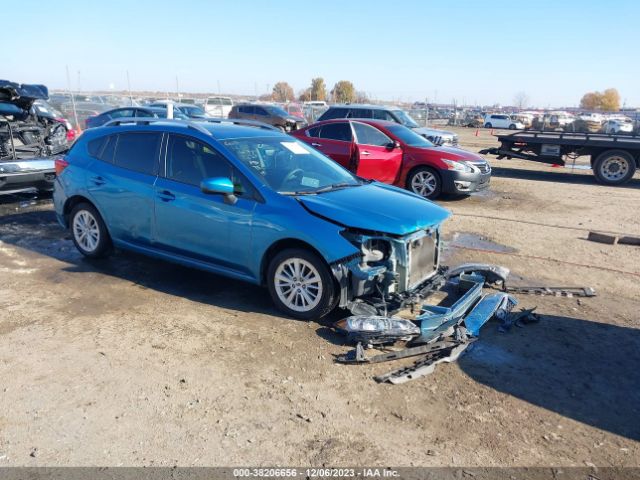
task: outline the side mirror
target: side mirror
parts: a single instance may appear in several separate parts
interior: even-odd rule
[[[397,148],[401,148],[401,145],[399,141],[395,140],[386,145],[389,150],[392,150]]]
[[[214,177],[212,178],[207,178],[201,181],[200,187],[202,192],[208,194],[214,194],[233,195],[234,191],[234,187],[233,183],[230,178],[220,177]]]

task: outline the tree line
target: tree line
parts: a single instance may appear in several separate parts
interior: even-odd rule
[[[335,103],[364,103],[370,100],[364,92],[357,91],[353,83],[347,80],[341,80],[335,83],[332,89],[328,91],[323,77],[312,78],[310,87],[308,87],[298,92],[296,97],[293,89],[289,83],[285,81],[280,81],[275,84],[272,91],[268,94],[260,97],[263,100],[268,100],[285,103],[296,100],[301,101],[331,101]]]

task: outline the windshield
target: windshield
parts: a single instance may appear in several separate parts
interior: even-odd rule
[[[420,126],[404,111],[402,110],[394,110],[393,113],[400,120],[401,124],[409,128],[416,128]]]
[[[412,147],[423,148],[429,148],[434,147],[434,144],[412,130],[402,125],[394,125],[387,127],[390,133],[392,134],[405,144]]]
[[[254,171],[266,185],[279,193],[286,194],[311,194],[341,188],[360,185],[360,181],[349,172],[328,158],[308,147],[303,143],[290,137],[279,136],[262,138],[254,137],[223,140],[223,144],[232,151],[237,158]]]
[[[277,116],[286,117],[290,114],[283,109],[279,107],[273,106],[265,106],[265,109],[271,114]]]
[[[184,112],[190,115],[205,115],[205,113],[203,109],[199,107],[195,106],[183,106],[185,105],[179,107]]]

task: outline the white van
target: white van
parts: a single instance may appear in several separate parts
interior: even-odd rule
[[[204,109],[206,113],[214,117],[220,117],[227,118],[233,106],[233,102],[230,97],[215,96],[207,98],[204,105]]]

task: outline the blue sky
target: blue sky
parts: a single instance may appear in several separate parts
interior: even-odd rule
[[[322,76],[330,88],[338,80],[347,79],[375,99],[474,102],[511,104],[516,93],[524,90],[534,106],[575,106],[586,91],[616,87],[627,105],[640,107],[640,53],[636,34],[640,19],[640,2],[632,0],[496,1],[365,0],[269,1],[265,0],[91,1],[58,0],[46,8],[36,0],[21,0],[19,18],[3,22],[2,37],[6,46],[0,66],[0,77],[23,83],[44,83],[53,88],[67,87],[65,65],[69,66],[73,89],[78,86],[78,70],[82,89],[125,89],[128,69],[133,90],[175,91],[177,75],[181,91],[202,92],[221,92],[254,95],[281,80],[289,82],[296,92],[308,86],[312,77]],[[15,9],[15,3],[0,0],[4,12]]]

